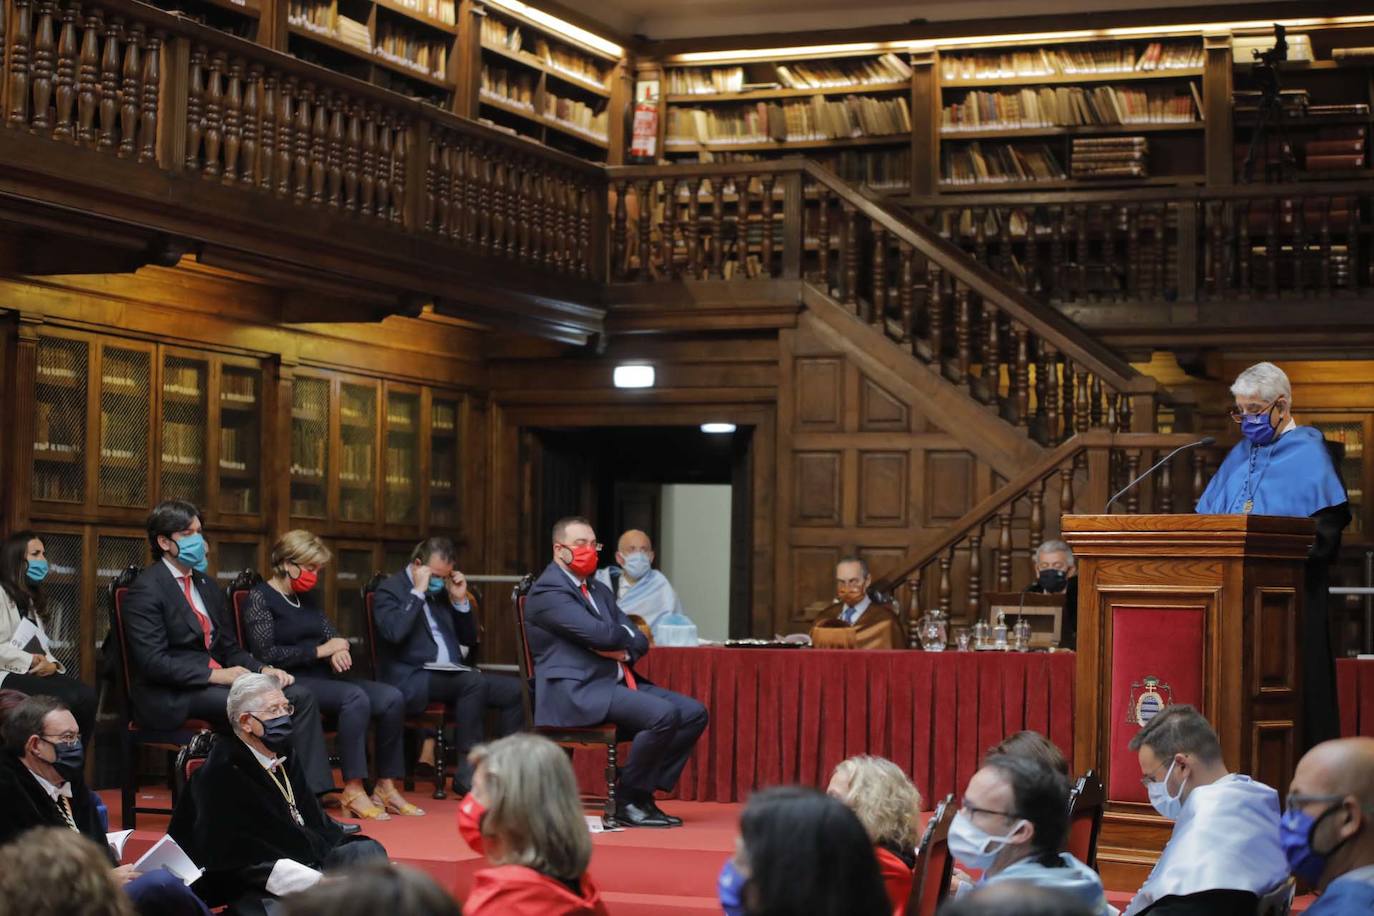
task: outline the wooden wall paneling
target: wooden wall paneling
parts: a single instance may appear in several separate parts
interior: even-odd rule
[[[789,577],[795,588],[795,598],[788,615],[792,624],[788,629],[796,629],[797,623],[807,627],[822,607],[834,599],[835,587],[834,571],[839,558],[849,551],[839,546],[795,546],[790,549],[789,564]]]
[[[869,378],[860,375],[860,405],[858,417],[858,432],[907,432],[913,429],[912,417],[915,411]],[[917,432],[925,425],[918,417],[914,423]]]
[[[844,453],[840,451],[797,451],[793,452],[795,490],[792,499],[794,510],[792,524],[798,526],[839,527],[843,521],[844,475]]]
[[[796,359],[793,372],[795,399],[795,429],[799,432],[803,430],[841,430],[844,424],[845,412],[845,362],[838,356],[806,357]]]
[[[800,343],[796,329],[785,329],[779,332],[777,417],[775,467],[777,505],[772,515],[772,539],[776,547],[775,561],[772,565],[773,597],[772,617],[775,622],[790,620],[794,611],[792,576],[790,565],[791,527],[790,522],[793,511],[793,485],[792,448],[794,434],[799,422],[797,400],[786,396],[786,392],[798,390],[797,372],[793,355]],[[767,516],[759,517],[759,530],[765,529]],[[767,575],[768,566],[759,571],[760,580]]]
[[[35,410],[18,410],[7,425],[5,447],[9,485],[6,493],[5,518],[8,531],[16,530],[28,524],[32,489]],[[14,357],[7,361],[5,377],[9,404],[31,403],[36,382],[38,331],[40,322],[32,315],[20,314],[7,337],[12,344],[8,349]]]
[[[1209,188],[1230,187],[1234,182],[1234,113],[1232,101],[1233,78],[1232,37],[1229,32],[1205,34],[1204,41],[1203,103],[1205,107],[1205,179]]]
[[[910,524],[908,487],[910,476],[910,451],[875,451],[859,450],[858,455],[857,501],[859,509],[856,524],[860,527],[906,527]]]
[[[925,454],[925,527],[935,527],[957,520],[975,504],[975,459],[966,452],[947,450],[928,450]]]
[[[939,156],[939,132],[942,121],[939,81],[938,54],[932,50],[913,53],[910,58],[913,72],[911,88],[911,112],[913,128],[911,143],[911,192],[914,197],[933,194],[938,191],[940,169]]]

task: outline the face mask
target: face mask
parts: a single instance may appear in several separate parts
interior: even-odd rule
[[[569,570],[579,577],[584,579],[590,576],[596,571],[598,559],[596,549],[589,545],[564,548],[571,549],[571,558],[567,563]]]
[[[478,799],[470,792],[462,798],[457,817],[457,824],[460,835],[475,853],[484,854],[484,840],[481,830],[481,821],[487,810]]]
[[[206,541],[199,532],[174,541],[177,546],[177,553],[174,557],[178,562],[199,572],[204,572],[207,567]]]
[[[1177,761],[1171,763],[1162,780],[1148,784],[1147,791],[1151,804],[1160,815],[1171,820],[1176,820],[1181,812],[1183,805],[1183,790],[1187,783],[1187,777],[1182,781],[1177,796],[1171,796],[1168,791],[1168,780]]]
[[[1285,811],[1280,821],[1280,842],[1291,871],[1297,877],[1312,885],[1317,885],[1326,867],[1328,859],[1350,838],[1343,840],[1325,853],[1318,853],[1313,846],[1316,827],[1324,819],[1342,808],[1342,804],[1337,802],[1325,810],[1321,815],[1314,817],[1295,807]]]
[[[625,574],[636,580],[642,579],[652,569],[652,561],[646,552],[635,552],[626,557],[623,566]]]
[[[718,878],[718,900],[726,916],[744,916],[746,911],[743,899],[744,888],[747,880],[739,871],[733,859],[728,859],[722,868]]]
[[[957,861],[968,867],[985,872],[993,863],[1005,845],[1010,842],[1010,834],[1015,831],[1021,822],[1017,821],[1006,835],[1000,836],[991,835],[974,825],[966,812],[960,811],[956,815],[949,829],[947,839],[949,851]]]
[[[445,589],[445,583],[442,578],[432,575],[428,583],[427,588],[428,593],[432,595],[436,595]]]
[[[290,583],[292,591],[298,593],[303,593],[312,590],[318,582],[318,573],[312,570],[302,569],[299,575],[291,579]]]
[[[58,771],[69,780],[73,780],[83,772],[84,764],[84,746],[79,738],[71,744],[62,744],[43,738],[54,750],[56,758],[53,764]]]
[[[1253,415],[1247,414],[1242,417],[1241,428],[1242,433],[1254,446],[1266,446],[1275,438],[1276,431],[1270,421],[1270,410],[1260,414]]]
[[[1065,571],[1050,568],[1039,571],[1037,582],[1044,593],[1058,593],[1065,589],[1067,582],[1067,577]]]
[[[293,732],[292,721],[290,715],[283,715],[265,721],[254,716],[263,727],[264,731],[260,738],[263,744],[272,752],[279,755],[289,749]]]
[[[27,559],[26,579],[35,584],[40,583],[45,580],[49,572],[49,566],[46,559]]]

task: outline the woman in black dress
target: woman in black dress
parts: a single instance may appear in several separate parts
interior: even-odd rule
[[[416,816],[426,813],[403,798],[394,781],[404,776],[403,747],[404,697],[397,688],[378,682],[344,677],[353,665],[349,645],[320,610],[312,593],[320,569],[332,558],[329,549],[313,534],[302,529],[287,532],[274,546],[271,557],[272,577],[252,588],[244,618],[248,649],[261,661],[294,674],[297,683],[313,693],[321,710],[337,716],[339,747],[345,784],[340,801],[345,813],[361,818],[385,820],[392,814]],[[367,729],[374,720],[376,724],[376,790],[368,797],[363,782],[367,775]]]

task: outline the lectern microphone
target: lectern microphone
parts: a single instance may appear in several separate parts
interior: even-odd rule
[[[1135,478],[1113,495],[1106,505],[1104,512],[1108,512],[1116,501],[1170,460],[1176,455],[1183,451],[1198,447],[1214,445],[1217,440],[1212,436],[1207,436],[1194,442],[1179,446]]]

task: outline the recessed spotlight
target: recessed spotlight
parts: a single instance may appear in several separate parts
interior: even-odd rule
[[[653,366],[645,365],[621,365],[614,368],[613,381],[616,388],[649,388],[654,386],[655,380],[655,371]]]
[[[736,424],[725,422],[709,422],[700,425],[701,432],[708,434],[728,434],[736,432]]]

